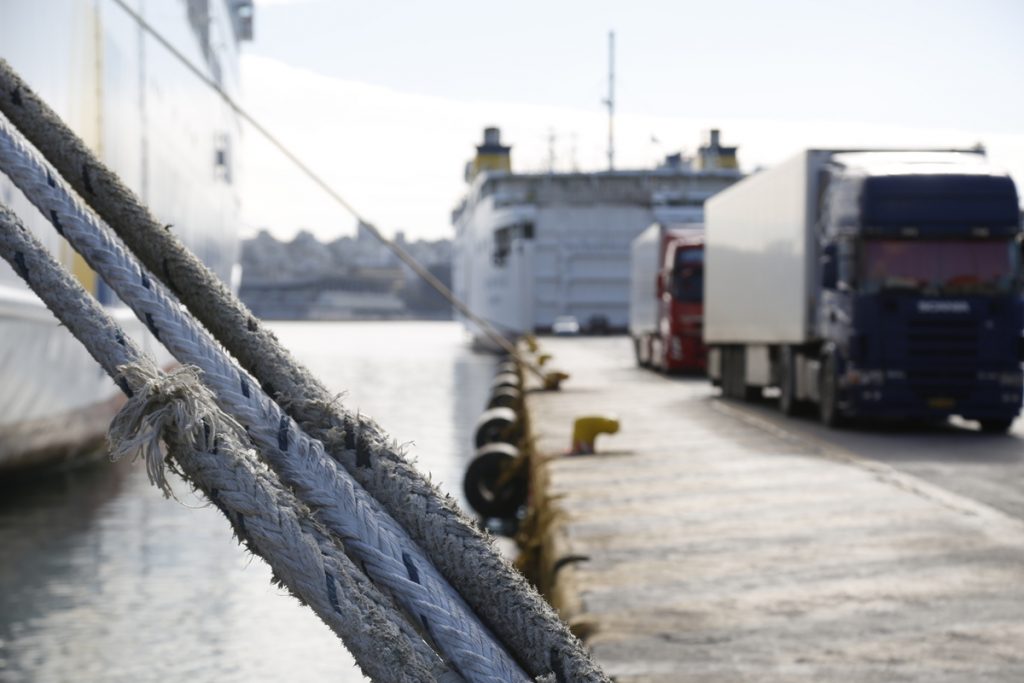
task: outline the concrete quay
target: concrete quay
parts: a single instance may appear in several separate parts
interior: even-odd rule
[[[572,374],[560,392],[529,392],[526,403],[538,455],[532,469],[530,545],[524,548],[524,562],[539,586],[618,683],[685,681],[1024,681],[1024,525],[1019,519],[881,464],[852,457],[778,427],[722,399],[704,380],[667,378],[635,368],[628,338],[542,338],[542,350],[553,355],[553,365]],[[622,421],[619,434],[599,436],[596,456],[565,456],[575,416],[613,413]]]

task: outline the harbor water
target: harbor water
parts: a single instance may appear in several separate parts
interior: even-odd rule
[[[221,514],[177,481],[176,500],[166,500],[148,483],[142,463],[103,463],[60,474],[0,485],[0,681],[216,681],[237,682],[332,680],[341,683],[364,680],[334,635],[311,612],[271,583],[270,569],[239,547]],[[272,327],[283,343],[332,390],[341,393],[345,405],[379,421],[441,489],[461,499],[461,475],[472,454],[472,428],[483,407],[496,364],[496,357],[471,352],[455,322],[276,323]]]

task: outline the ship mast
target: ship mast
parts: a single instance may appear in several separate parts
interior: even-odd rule
[[[608,171],[614,170],[614,128],[613,124],[614,118],[614,31],[609,31],[609,60],[608,83],[608,98],[602,101],[608,107],[608,148],[607,152],[608,160]]]

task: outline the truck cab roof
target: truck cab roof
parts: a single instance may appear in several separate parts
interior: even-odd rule
[[[989,163],[983,152],[977,151],[874,151],[844,152],[831,155],[830,165],[837,170],[841,169],[844,175],[884,176],[899,175],[944,175],[948,174],[967,175],[1008,176],[1006,172]]]
[[[688,245],[702,245],[704,241],[704,227],[703,223],[696,223],[689,222],[685,223],[659,223],[662,234],[676,242]]]

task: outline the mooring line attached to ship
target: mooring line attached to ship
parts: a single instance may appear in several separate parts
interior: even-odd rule
[[[334,460],[326,456],[322,443],[308,436],[183,308],[162,283],[146,271],[65,184],[20,137],[5,119],[0,117],[0,168],[69,242],[180,362],[198,367],[221,407],[240,421],[274,471],[308,504],[317,518],[344,541],[346,548],[361,562],[371,579],[389,588],[407,611],[417,616],[443,653],[469,681],[526,682],[527,676],[400,525]]]
[[[192,368],[181,369],[174,376],[165,376],[87,291],[59,264],[6,206],[0,204],[0,253],[131,399],[111,427],[111,445],[115,453],[125,454],[141,439],[148,442],[147,467],[151,480],[167,494],[167,484],[163,480],[163,458],[155,441],[162,437],[184,475],[226,515],[240,541],[269,564],[276,578],[309,607],[341,638],[365,672],[377,681],[461,681],[420,636],[389,596],[381,592],[346,555],[341,545],[313,520],[307,507],[275,479],[267,475],[240,426],[218,409]],[[164,407],[162,413],[151,412],[148,408]],[[152,433],[146,434],[145,422],[149,422]]]
[[[445,285],[401,246],[384,236],[374,224],[364,218],[362,214],[335,189],[277,137],[236,101],[214,80],[208,76],[140,15],[123,0],[112,0],[129,16],[198,79],[217,93],[225,103],[241,118],[251,126],[282,154],[304,175],[354,218],[360,225],[391,251],[449,303],[474,324],[493,342],[544,381],[547,374],[520,353],[518,349],[487,320],[476,314]]]
[[[0,58],[0,111],[6,114],[157,276],[179,295],[197,317],[260,382],[269,393],[285,399],[289,413],[329,446],[330,453],[415,537],[443,573],[535,677],[558,671],[564,680],[606,682],[608,678],[595,666],[588,653],[549,606],[449,498],[445,497],[410,464],[393,440],[374,423],[344,409],[324,386],[293,358],[211,271],[190,253],[172,232],[157,222],[143,205],[32,90]]]

